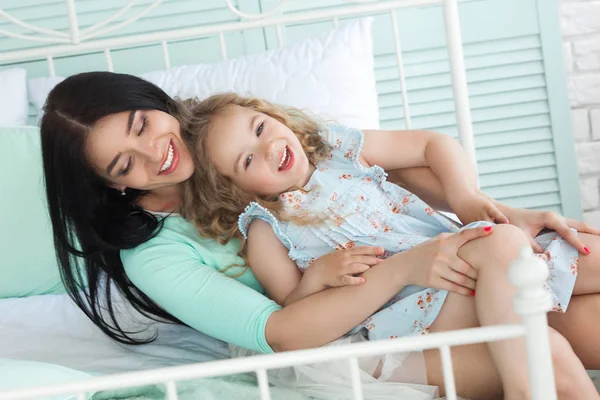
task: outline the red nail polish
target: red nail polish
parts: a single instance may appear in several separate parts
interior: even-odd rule
[[[484,231],[489,232],[492,230],[492,226],[488,226],[484,228]]]
[[[584,247],[584,251],[589,254],[590,253],[592,252],[588,249],[590,248]]]
[[[471,293],[472,296],[475,296],[476,295],[476,291],[474,290],[472,290]]]

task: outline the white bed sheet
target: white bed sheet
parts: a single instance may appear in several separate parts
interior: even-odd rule
[[[150,344],[138,346],[123,345],[111,340],[90,321],[66,295],[49,295],[0,300],[0,358],[7,358],[45,362],[60,365],[81,371],[104,374],[140,370],[229,358],[229,353],[226,344],[187,327],[183,326],[154,322],[137,314],[129,307],[118,301],[125,326],[131,328],[148,327],[147,335],[158,332],[158,339]]]

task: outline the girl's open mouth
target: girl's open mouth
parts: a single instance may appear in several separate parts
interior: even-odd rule
[[[280,157],[280,161],[278,171],[283,172],[287,171],[288,170],[292,167],[294,158],[291,149],[290,150],[288,146],[285,146]]]

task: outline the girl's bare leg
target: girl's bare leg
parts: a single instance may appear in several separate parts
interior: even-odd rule
[[[513,311],[512,299],[517,291],[508,280],[508,268],[512,260],[517,257],[519,248],[528,245],[527,237],[517,228],[507,225],[494,227],[494,233],[488,237],[472,241],[464,245],[459,251],[459,256],[478,271],[475,301],[476,310],[479,322],[483,326],[519,323],[521,318]],[[528,384],[524,340],[520,338],[496,342],[489,344],[491,356],[502,379],[506,399],[515,399],[528,398]]]
[[[489,236],[469,242],[460,249],[459,256],[478,270],[477,291],[474,316],[460,318],[461,307],[453,303],[454,295],[449,297],[440,315],[431,328],[435,331],[441,331],[465,327],[465,322],[478,323],[485,326],[502,324],[519,323],[521,318],[513,312],[512,299],[516,291],[508,280],[508,266],[517,255],[519,248],[528,245],[528,241],[521,230],[508,224],[494,227],[495,233]],[[496,342],[488,344],[491,358],[501,378],[505,399],[529,399],[529,387],[524,340],[521,338]],[[552,329],[551,341],[557,385],[562,399],[593,399],[598,397],[593,385],[580,362],[566,340]],[[460,368],[465,362],[469,362],[468,358],[464,360],[454,360]],[[430,376],[431,382],[436,382],[436,376]],[[428,373],[432,367],[428,363]]]
[[[482,343],[472,345],[452,347],[451,350],[457,393],[462,397],[470,399],[502,399],[503,390],[500,376],[492,360],[487,344]],[[474,299],[452,293],[450,293],[447,298],[442,310],[430,328],[430,333],[445,331],[477,327],[479,326]],[[445,395],[440,355],[438,350],[426,350],[424,354],[427,371],[428,384],[440,387],[440,395]]]
[[[501,378],[495,366],[487,344],[472,345],[455,347],[451,349],[457,393],[462,397],[474,400],[481,399],[503,399],[503,387]],[[550,330],[550,335],[557,387],[560,399],[592,399],[598,398],[585,371],[566,340],[554,330]],[[441,312],[431,328],[430,333],[475,327],[479,326],[476,314],[475,299],[450,293]],[[445,395],[440,355],[438,350],[427,350],[424,354],[427,370],[428,384],[440,386],[440,395]],[[525,369],[524,378],[528,380],[528,373]],[[528,392],[521,398],[528,398]],[[512,398],[507,394],[507,399]]]

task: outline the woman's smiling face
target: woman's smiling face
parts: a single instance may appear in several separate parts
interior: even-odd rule
[[[138,110],[109,115],[99,120],[91,130],[86,143],[86,153],[97,173],[117,189],[130,188],[154,192],[163,188],[178,184],[186,180],[192,175],[194,163],[190,153],[181,136],[180,122],[170,114],[155,110]]]

